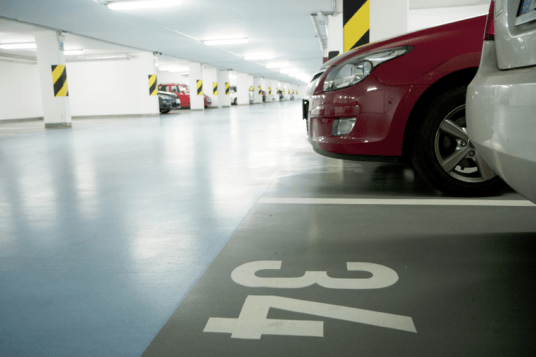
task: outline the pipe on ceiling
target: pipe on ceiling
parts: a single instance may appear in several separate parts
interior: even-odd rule
[[[314,13],[310,15],[317,36],[320,42],[321,49],[324,57],[327,57],[327,35],[328,37],[327,30],[327,18],[323,12],[317,12],[319,13]]]

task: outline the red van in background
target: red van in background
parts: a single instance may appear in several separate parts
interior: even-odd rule
[[[158,84],[158,90],[160,91],[173,93],[177,94],[181,102],[181,108],[190,108],[190,91],[188,86],[184,84],[173,83],[171,84]],[[212,103],[211,99],[208,96],[204,95],[204,106],[205,108],[209,107]]]

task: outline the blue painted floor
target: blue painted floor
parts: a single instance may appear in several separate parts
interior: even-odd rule
[[[298,150],[308,147],[299,101],[197,112],[180,111],[176,114],[152,118],[73,121],[73,129],[30,131],[0,137],[0,356],[140,356],[192,286],[221,250],[252,206]]]

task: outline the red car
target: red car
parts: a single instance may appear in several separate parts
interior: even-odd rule
[[[190,108],[190,93],[188,85],[173,83],[175,84],[158,84],[158,90],[160,91],[173,93],[177,94],[180,100],[182,108]],[[208,96],[204,95],[204,107],[206,108],[212,104],[211,100]]]
[[[306,119],[309,139],[315,151],[326,156],[350,160],[411,162],[418,173],[429,183],[446,194],[465,196],[477,196],[495,193],[505,185],[482,159],[476,150],[465,151],[466,145],[473,146],[466,133],[465,114],[465,98],[467,87],[475,75],[480,61],[486,16],[481,16],[408,34],[384,41],[362,46],[341,55],[325,63],[315,74],[307,89],[303,105],[303,114]]]

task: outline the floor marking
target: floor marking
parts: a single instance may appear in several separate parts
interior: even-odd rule
[[[399,278],[395,271],[385,266],[372,263],[356,262],[347,262],[347,271],[365,271],[371,273],[373,277],[367,278],[354,279],[344,278],[332,278],[328,276],[326,271],[306,271],[303,276],[295,278],[277,278],[259,277],[255,274],[260,270],[281,270],[282,261],[254,261],[241,265],[233,270],[231,277],[234,282],[243,286],[252,287],[256,287],[292,289],[307,287],[316,284],[328,289],[378,289],[387,287],[396,283]]]
[[[330,198],[261,198],[258,202],[262,204],[321,204],[344,205],[403,205],[407,206],[411,205],[436,206],[492,206],[523,207],[536,207],[535,204],[527,200],[496,200],[474,199],[375,199],[364,199]]]
[[[226,318],[210,317],[203,331],[209,333],[231,333],[231,338],[246,339],[259,339],[264,335],[304,336],[311,337],[323,337],[323,321],[284,320],[267,318],[269,310],[272,308],[340,320],[399,330],[408,332],[417,333],[414,323],[411,317],[349,307],[309,301],[273,296],[266,296],[248,295],[238,318]]]

